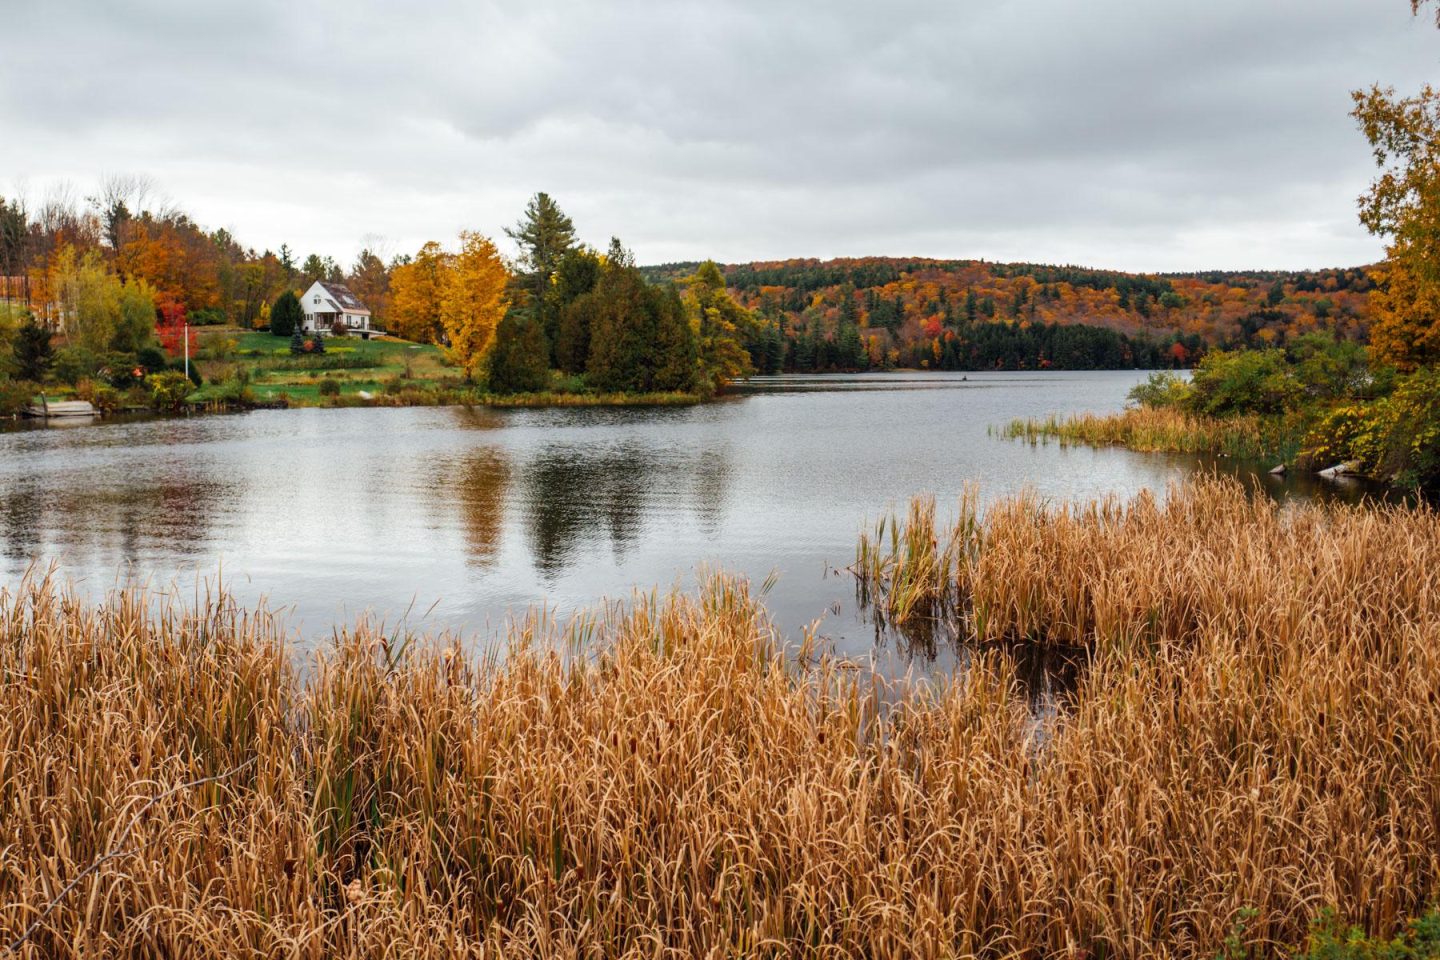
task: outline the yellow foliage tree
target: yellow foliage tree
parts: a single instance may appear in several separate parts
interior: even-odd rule
[[[69,343],[96,352],[112,351],[132,352],[146,346],[153,338],[156,316],[154,293],[150,286],[142,279],[122,280],[109,270],[98,251],[90,250],[78,255],[73,247],[67,245],[58,251],[52,264],[53,283],[63,319],[63,329]]]
[[[433,241],[425,244],[412,261],[394,267],[390,279],[389,330],[402,338],[423,343],[440,342],[444,331],[441,322],[441,310],[454,266],[455,257]]]
[[[507,289],[509,273],[494,243],[479,232],[464,231],[461,235],[461,249],[447,278],[441,310],[441,319],[452,359],[464,369],[467,381],[472,378],[474,369],[484,360],[493,343],[496,329],[508,306]]]
[[[1387,249],[1388,259],[1372,273],[1377,284],[1370,297],[1371,316],[1370,339],[1373,352],[1380,359],[1408,372],[1419,366],[1440,360],[1440,284],[1429,270],[1415,268],[1412,258],[1393,245]]]
[[[1360,220],[1373,233],[1387,238],[1386,263],[1376,272],[1377,288],[1371,296],[1371,341],[1376,357],[1406,371],[1440,361],[1440,92],[1427,84],[1415,97],[1399,98],[1391,88],[1354,92],[1354,114],[1373,149],[1381,174],[1360,201]],[[1412,10],[1418,14],[1427,0],[1412,0]]]

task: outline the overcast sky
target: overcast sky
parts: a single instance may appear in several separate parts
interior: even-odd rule
[[[1373,159],[1348,114],[1350,89],[1378,82],[1409,91],[1440,73],[1440,30],[1411,18],[1405,0],[805,0],[414,2],[0,0],[0,193],[40,198],[62,179],[83,195],[105,174],[145,173],[205,227],[227,226],[246,245],[322,252],[347,263],[367,239],[393,255],[471,227],[498,237],[537,189],[553,194],[593,246],[619,235],[643,262],[881,255],[1033,260],[1141,270],[1351,265],[1378,259],[1381,245],[1356,224],[1355,199],[1373,174]]]

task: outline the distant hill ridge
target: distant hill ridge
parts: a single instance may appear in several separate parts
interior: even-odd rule
[[[1348,338],[1364,338],[1367,327],[1367,295],[1373,284],[1368,266],[1296,271],[1259,270],[1247,271],[1211,270],[1147,274],[1067,265],[889,257],[866,258],[796,259],[723,265],[728,283],[746,305],[781,323],[789,334],[799,329],[812,330],[822,338],[836,336],[841,324],[852,321],[869,335],[879,336],[885,350],[935,349],[934,341],[959,334],[966,323],[1007,322],[1023,325],[1090,325],[1137,337],[1198,339],[1205,347],[1280,344],[1309,330],[1326,329]],[[642,268],[652,281],[675,280],[693,272],[698,263],[665,263]]]

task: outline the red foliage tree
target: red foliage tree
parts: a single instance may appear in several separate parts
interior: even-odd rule
[[[157,307],[159,318],[156,331],[159,340],[164,350],[171,355],[178,357],[184,354],[187,331],[186,321],[187,317],[184,305],[176,299],[166,296],[161,299]],[[188,332],[190,352],[192,356],[196,351],[198,340],[197,334],[192,328]]]

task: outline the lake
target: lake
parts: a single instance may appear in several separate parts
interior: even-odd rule
[[[512,614],[542,602],[561,615],[646,587],[692,586],[699,569],[724,569],[761,581],[777,575],[767,601],[781,627],[794,634],[815,619],[836,648],[893,672],[908,668],[912,651],[877,637],[855,608],[852,580],[834,571],[851,563],[860,529],[916,492],[936,493],[943,513],[967,483],[978,483],[985,501],[1029,487],[1054,500],[1158,489],[1198,468],[1193,458],[1029,444],[990,436],[986,430],[1017,417],[1118,409],[1142,372],[1120,372],[859,375],[760,378],[720,402],[692,408],[496,410],[486,408],[310,409],[139,421],[72,428],[10,428],[0,433],[0,586],[13,586],[33,564],[52,564],[92,595],[129,581],[176,589],[184,597],[218,576],[242,604],[268,598],[306,643],[365,612],[432,631],[451,629],[484,640]],[[920,669],[950,669],[956,652],[927,651]],[[1297,480],[1265,479],[1278,495],[1313,493]]]

